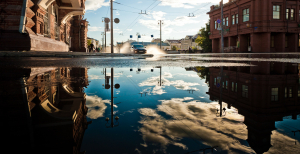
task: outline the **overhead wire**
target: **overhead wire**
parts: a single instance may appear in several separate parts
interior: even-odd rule
[[[114,1],[114,3],[125,6],[135,9],[140,10],[140,9],[127,5]]]
[[[137,18],[130,23],[128,27],[123,30],[124,31],[125,31],[123,34],[127,33],[129,31],[127,30],[131,28],[129,28],[141,15],[140,13]],[[146,10],[150,7],[155,3],[158,1],[155,1],[147,7]],[[135,22],[134,26],[136,24]]]

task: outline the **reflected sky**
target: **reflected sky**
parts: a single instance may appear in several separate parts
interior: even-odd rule
[[[268,153],[272,154],[283,153],[299,153],[300,136],[299,132],[300,124],[300,88],[299,71],[300,65],[288,63],[250,62],[240,63],[233,60],[223,66],[225,84],[220,84],[220,69],[218,60],[214,61],[197,61],[197,57],[181,56],[178,61],[176,55],[163,55],[155,60],[151,59],[75,59],[65,59],[63,64],[86,65],[93,63],[89,68],[81,67],[60,67],[58,61],[50,60],[47,67],[42,66],[47,64],[40,60],[30,61],[21,67],[2,68],[1,81],[1,101],[10,103],[2,103],[4,110],[2,117],[7,117],[4,137],[8,145],[15,145],[16,139],[24,147],[31,148],[38,152],[53,153],[53,151],[64,151],[63,153],[77,152],[96,153],[135,153],[139,154],[150,153],[222,153]],[[111,100],[111,87],[113,87],[114,98]],[[219,99],[221,95],[223,103],[219,104]],[[117,65],[112,70],[110,65]],[[0,60],[0,64],[6,62]],[[180,63],[186,59],[185,63]],[[112,78],[114,82],[111,86]],[[219,88],[223,88],[221,93]],[[221,117],[220,112],[224,113]]]
[[[150,67],[148,68],[114,68],[114,84],[120,84],[120,88],[114,90],[114,115],[120,118],[118,127],[110,128],[105,127],[106,122],[105,118],[111,116],[110,93],[110,89],[105,89],[105,72],[104,68],[93,68],[89,69],[89,77],[90,85],[85,90],[86,94],[88,111],[87,118],[93,120],[93,124],[86,130],[81,149],[87,151],[87,153],[185,153],[196,150],[196,153],[202,153],[201,149],[212,148],[214,153],[256,153],[247,142],[248,136],[248,132],[247,127],[244,123],[244,116],[240,114],[238,109],[233,107],[228,108],[228,104],[224,102],[222,106],[226,108],[226,114],[222,117],[218,117],[217,110],[220,106],[216,101],[212,101],[207,93],[210,90],[206,79],[201,79],[196,69],[174,67],[163,67],[160,72],[160,68]],[[281,125],[291,129],[290,125],[299,129],[299,120],[290,120],[288,118],[281,122],[276,122],[277,130],[272,131],[271,140],[271,144],[273,145],[267,153],[283,153],[288,152],[295,153],[300,150],[299,145],[299,136],[295,136],[289,132],[289,130],[279,126]],[[107,68],[106,75],[110,76],[111,70]],[[205,153],[211,153],[211,149],[206,149]]]

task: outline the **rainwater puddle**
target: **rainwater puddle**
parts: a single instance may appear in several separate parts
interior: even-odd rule
[[[123,154],[172,153],[170,154],[196,153],[298,153],[300,149],[300,85],[299,72],[300,64],[287,62],[283,59],[271,61],[264,60],[258,61],[233,57],[229,60],[219,59],[209,59],[198,56],[193,57],[173,55],[162,55],[155,59],[112,58],[72,59],[27,59],[17,60],[7,59],[1,60],[1,110],[4,128],[4,138],[7,148],[17,144],[19,148],[12,148],[13,151],[30,151],[34,153],[83,153],[92,154],[96,153]]]

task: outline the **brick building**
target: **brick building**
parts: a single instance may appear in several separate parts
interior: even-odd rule
[[[85,52],[87,47],[87,30],[88,22],[82,18],[85,13],[85,0],[1,0],[0,5],[0,50],[29,51],[29,50],[34,51],[74,51]]]
[[[299,27],[300,15],[299,11],[300,5],[300,0],[261,0],[257,1],[251,0],[230,0],[228,3],[224,4],[224,14],[223,23],[225,31],[224,42],[225,52],[296,52],[300,51],[299,42],[299,34],[300,30]],[[221,42],[221,35],[220,35],[218,20],[222,21],[221,16],[221,10],[220,5],[213,5],[208,13],[210,17],[210,39],[212,39],[212,49],[214,53],[220,52]]]
[[[86,68],[27,68],[22,69],[12,68],[10,69],[1,69],[2,73],[0,82],[3,86],[0,88],[1,104],[1,117],[6,117],[1,119],[5,127],[4,129],[5,133],[3,136],[6,141],[3,146],[11,150],[12,153],[28,152],[37,153],[66,153],[81,154],[81,145],[85,131],[89,123],[86,118],[87,113],[86,100],[84,91],[84,87],[88,86],[88,77]],[[14,148],[17,143],[18,148]]]
[[[282,121],[284,116],[292,115],[293,119],[297,119],[297,114],[300,114],[300,82],[298,72],[298,66],[284,63],[262,62],[255,62],[255,64],[259,66],[249,67],[224,67],[224,81],[219,88],[217,84],[221,82],[218,79],[220,71],[220,68],[210,68],[209,71],[210,76],[209,83],[209,91],[206,93],[210,95],[211,101],[220,98],[220,88],[223,88],[222,97],[223,102],[227,103],[228,107],[233,106],[238,109],[238,112],[245,117],[244,122],[248,130],[248,138],[247,140],[252,149],[258,153],[263,153],[268,151],[271,146],[271,135],[273,130],[276,130],[275,123],[277,121]]]

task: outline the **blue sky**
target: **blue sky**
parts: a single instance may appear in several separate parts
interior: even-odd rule
[[[154,35],[154,38],[159,38],[160,33],[159,30],[158,20],[163,20],[162,33],[162,40],[169,39],[179,39],[183,38],[187,35],[194,35],[209,21],[209,17],[206,13],[210,10],[210,6],[217,3],[221,0],[115,0],[114,7],[114,18],[120,18],[120,24],[114,24],[114,44],[117,42],[127,41],[130,35],[133,35],[133,39],[136,40],[136,34],[139,32],[143,37],[138,41],[152,41],[151,35]],[[110,17],[110,5],[109,0],[86,0],[86,13],[84,17],[89,21],[90,27],[89,25],[88,37],[94,38],[101,41],[102,39],[101,32],[104,32],[104,23],[102,23],[102,17]],[[110,33],[107,34],[107,44],[110,45]],[[140,14],[141,10],[146,11],[148,15]],[[195,17],[188,17],[190,13],[193,13]]]

